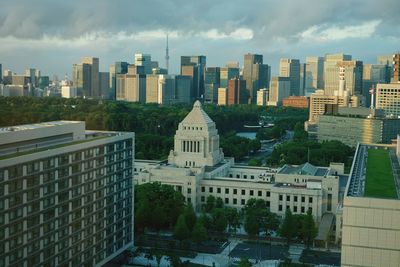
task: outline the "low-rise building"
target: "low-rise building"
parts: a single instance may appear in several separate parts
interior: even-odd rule
[[[300,96],[289,96],[289,97],[282,100],[282,103],[284,107],[288,107],[303,108],[308,108],[309,106],[309,99],[308,97]]]

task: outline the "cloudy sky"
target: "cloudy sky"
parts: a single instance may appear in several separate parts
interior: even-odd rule
[[[306,56],[315,55],[321,56],[326,53],[345,52],[367,63],[375,63],[377,55],[390,54],[400,50],[400,6],[398,0],[231,0],[37,0],[18,0],[10,1],[2,0],[0,11],[0,63],[6,68],[19,73],[29,66],[41,69],[43,74],[64,76],[71,73],[72,64],[78,62],[81,56],[94,56],[100,58],[100,71],[107,71],[110,64],[115,61],[124,61],[133,62],[134,53],[150,53],[153,60],[158,60],[161,66],[165,66],[165,36],[168,31],[170,38],[170,67],[172,74],[179,71],[180,55],[207,55],[207,66],[222,66],[227,61],[239,61],[242,66],[244,54],[248,52],[263,54],[265,62],[271,65],[275,74],[281,57],[292,57],[304,61]]]

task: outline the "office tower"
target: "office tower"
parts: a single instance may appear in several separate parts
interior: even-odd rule
[[[239,78],[240,76],[240,71],[238,67],[224,67],[220,68],[220,87],[222,88],[226,88],[228,85],[228,81],[233,78]]]
[[[193,103],[195,97],[194,96],[193,85],[193,80],[191,76],[177,75],[175,77],[175,94],[176,102],[179,103],[185,103],[189,104]]]
[[[282,77],[289,77],[290,79],[290,95],[298,96],[303,95],[301,91],[300,90],[301,86],[300,77],[300,61],[297,59],[293,59],[283,58],[280,60],[279,71],[279,76]]]
[[[395,83],[399,83],[400,81],[400,53],[393,55],[393,77],[392,82]]]
[[[380,65],[386,65],[393,66],[393,55],[391,54],[389,55],[385,55],[377,56],[377,64]]]
[[[85,131],[85,122],[58,121],[36,124],[6,127],[0,130],[0,180],[2,191],[0,215],[1,223],[1,261],[3,266],[101,266],[133,245],[133,202],[134,133]]]
[[[204,98],[204,79],[206,64],[206,56],[181,56],[181,75],[191,76],[193,80],[192,86],[193,86],[194,95],[195,99]]]
[[[277,78],[276,76],[271,78],[271,80],[269,90],[269,95],[268,106],[279,106],[282,104],[282,100],[290,96],[291,88],[291,82],[290,77],[282,77],[278,76]]]
[[[386,116],[396,117],[400,117],[400,83],[383,84],[379,83],[376,86],[376,91],[375,95],[376,101],[376,106],[375,104],[376,109],[382,109]]]
[[[239,62],[237,61],[228,61],[230,62],[226,62],[225,67],[230,68],[235,68],[239,69],[240,65],[239,67]]]
[[[249,98],[249,103],[256,103],[257,97],[257,90],[265,88],[269,88],[270,74],[270,68],[267,64],[263,64],[263,56],[256,54],[245,54],[244,59],[243,78],[246,82]]]
[[[72,76],[73,80],[73,86],[77,88],[77,92],[78,96],[85,98],[91,97],[91,92],[92,88],[91,83],[92,83],[91,74],[91,65],[82,63],[80,64],[73,64]]]
[[[149,54],[145,54],[137,53],[139,54],[135,54],[135,59],[134,64],[137,66],[143,66],[144,68],[145,74],[151,74],[152,72],[151,59],[151,55]]]
[[[237,104],[247,104],[248,102],[248,92],[246,89],[246,81],[239,78],[234,78],[228,81],[227,96],[227,103],[228,105]]]
[[[307,108],[309,107],[309,98],[304,96],[290,96],[288,97],[283,99],[282,101],[282,105],[285,107],[305,108]]]
[[[31,83],[31,77],[24,75],[12,75],[11,78],[11,84],[14,85],[19,85],[26,86]]]
[[[109,88],[108,99],[115,100],[116,98],[116,75],[119,74],[126,74],[128,71],[128,63],[126,62],[114,62],[116,63],[110,65],[109,72],[109,81],[110,83]]]
[[[49,76],[41,76],[39,79],[39,83],[38,81],[39,85],[38,84],[39,88],[43,89],[49,86],[50,83]]]
[[[28,77],[29,78],[29,82],[34,88],[36,85],[36,69],[32,68],[30,68],[25,70],[25,77]]]
[[[110,73],[108,72],[99,72],[99,81],[100,95],[99,97],[103,99],[108,99],[109,97],[109,89],[110,79],[109,81]]]
[[[368,64],[364,64],[363,67],[363,84],[362,88],[363,92],[362,95],[366,96],[366,107],[372,106],[371,105],[371,99],[369,96],[369,92],[372,88],[376,88],[377,83],[390,83],[391,74],[391,70],[390,66],[386,65]]]
[[[12,71],[7,69],[3,71],[3,83],[4,85],[11,84],[12,82]]]
[[[132,74],[129,73],[125,74],[117,74],[116,93],[116,100],[145,103],[146,101],[146,75],[140,74]]]
[[[0,64],[0,84],[4,83],[3,82],[3,77],[2,64]]]
[[[128,69],[127,73],[130,74],[140,74],[144,75],[146,74],[145,71],[145,66],[138,66],[133,64],[129,64],[127,69]]]
[[[263,88],[265,89],[261,89],[257,91],[257,105],[262,106],[266,106],[268,101],[269,91],[270,90]]]
[[[170,105],[175,103],[176,102],[176,98],[175,81],[174,77],[169,75],[159,75],[158,84],[158,103],[162,105]]]
[[[158,83],[159,75],[146,75],[146,103],[158,103],[158,93],[159,95]]]
[[[343,204],[338,206],[342,215],[339,221],[342,225],[341,260],[340,266],[346,267],[355,266],[399,266],[400,248],[399,240],[400,234],[399,222],[400,214],[400,201],[398,192],[400,192],[397,175],[398,172],[399,148],[400,141],[398,137],[396,145],[390,145],[358,144],[357,146],[346,187]]]
[[[228,89],[226,88],[218,88],[218,100],[217,104],[220,105],[228,105]]]
[[[217,103],[218,93],[218,88],[220,88],[220,68],[218,67],[207,67],[205,71],[205,77],[204,84],[205,92],[204,96],[204,101],[208,103]]]
[[[323,89],[324,85],[323,81],[324,63],[324,58],[322,57],[306,57],[306,79],[305,77],[306,83],[306,89],[313,89],[314,91],[318,89]]]
[[[62,80],[61,83],[61,97],[66,98],[76,98],[77,96],[77,91],[76,87],[73,86],[70,81],[66,80]]]
[[[307,72],[306,63],[301,63],[300,66],[300,88],[299,93],[300,91],[300,96],[304,96],[306,93],[306,84]]]
[[[83,64],[88,64],[91,66],[90,71],[91,69],[90,76],[90,81],[91,79],[90,88],[90,97],[95,98],[99,98],[101,95],[100,89],[99,74],[99,59],[94,57],[82,57],[81,62]]]

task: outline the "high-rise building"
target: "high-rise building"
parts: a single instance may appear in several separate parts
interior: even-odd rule
[[[137,53],[139,54],[135,54],[135,59],[134,64],[137,66],[144,66],[145,75],[146,74],[152,74],[151,55],[149,54],[145,54]]]
[[[99,97],[103,99],[109,99],[109,88],[110,82],[109,77],[110,79],[110,73],[108,72],[99,72],[99,81],[100,95]]]
[[[224,67],[220,68],[220,87],[222,88],[226,88],[228,85],[228,81],[233,78],[239,78],[240,76],[240,72],[239,67]]]
[[[146,75],[146,103],[158,103],[158,93],[159,95],[158,83],[159,75]]]
[[[82,64],[73,64],[72,77],[73,82],[73,86],[77,88],[77,92],[78,96],[86,98],[91,97],[91,87],[92,89],[91,82],[92,82],[91,75],[91,65],[89,64],[84,64],[80,63]]]
[[[205,92],[204,97],[204,101],[210,103],[217,103],[218,93],[218,88],[220,88],[220,68],[218,67],[207,67],[205,71],[205,77],[204,84]]]
[[[173,76],[169,75],[159,75],[158,84],[158,103],[164,105],[170,105],[176,103],[176,97],[177,99],[175,86],[176,86],[175,78]]]
[[[319,89],[323,89],[324,85],[323,77],[324,67],[324,61],[323,57],[306,57],[306,77],[305,79],[306,83],[305,88],[306,86],[306,90],[309,89],[315,90]]]
[[[285,107],[305,108],[307,108],[309,107],[309,98],[304,96],[289,96],[288,98],[284,98],[282,101],[282,105]]]
[[[39,88],[43,89],[49,86],[50,82],[49,76],[41,76],[39,79]]]
[[[266,106],[268,101],[269,91],[268,89],[264,88],[265,89],[261,89],[257,91],[257,105],[262,106]]]
[[[378,83],[390,83],[391,74],[391,70],[390,66],[386,65],[368,64],[364,64],[363,67],[363,84],[362,89],[363,91],[362,96],[363,94],[366,98],[366,105],[367,107],[371,106],[371,99],[369,96],[369,92],[371,88],[375,88]]]
[[[300,96],[304,96],[306,93],[306,87],[307,71],[307,67],[306,63],[301,63],[300,66],[300,88],[299,93],[300,91]]]
[[[293,59],[283,58],[280,60],[279,71],[279,76],[282,77],[289,77],[290,79],[290,95],[298,96],[303,95],[301,91],[300,90],[301,86],[300,77],[300,61],[297,59]]]
[[[228,105],[237,104],[247,104],[248,102],[248,92],[246,89],[246,81],[239,78],[234,78],[228,81],[227,96],[227,103]]]
[[[340,266],[346,267],[355,266],[399,266],[400,246],[399,240],[400,234],[399,222],[400,218],[400,201],[399,197],[400,191],[397,174],[398,170],[399,154],[398,155],[400,141],[398,137],[397,145],[388,145],[358,144],[356,150],[350,172],[345,191],[343,203],[337,207],[343,215],[341,219],[338,215],[337,220],[342,226],[341,257],[341,262]]]
[[[116,100],[145,103],[146,101],[146,75],[140,74],[132,74],[128,73],[126,74],[117,74],[116,91]]]
[[[109,81],[110,83],[109,88],[108,99],[110,99],[115,100],[116,94],[116,75],[119,74],[126,74],[128,71],[128,63],[126,62],[115,62],[114,64],[110,65],[109,72]]]
[[[179,103],[185,103],[189,104],[193,103],[194,98],[193,85],[192,87],[193,80],[191,76],[177,75],[175,77],[175,94],[176,102]]]
[[[204,80],[206,64],[206,56],[181,56],[181,75],[191,76],[193,80],[192,84],[194,93],[194,97],[198,99],[203,98],[204,98]]]
[[[99,59],[95,57],[82,57],[81,62],[83,64],[87,64],[91,66],[90,71],[91,69],[90,76],[90,81],[91,79],[90,88],[90,97],[95,98],[99,98],[101,95],[100,87],[99,72]]]
[[[377,64],[380,65],[386,65],[393,66],[393,55],[391,54],[389,55],[385,55],[377,56]]]
[[[133,205],[134,201],[133,194],[134,133],[85,131],[85,122],[57,121],[36,124],[6,127],[0,130],[0,159],[1,207],[0,211],[1,229],[1,256],[0,261],[3,266],[101,266],[133,245],[134,226]]]
[[[3,82],[3,76],[2,65],[0,62],[0,84],[4,83]]]
[[[265,88],[269,88],[270,75],[271,71],[269,66],[267,64],[263,64],[263,56],[261,55],[248,53],[244,55],[244,59],[243,78],[246,82],[248,93],[250,103],[256,103],[257,99],[257,90]]]
[[[25,70],[25,76],[29,78],[29,82],[34,88],[37,84],[36,77],[36,69],[32,68],[30,68]]]
[[[393,77],[392,82],[397,83],[399,83],[400,81],[400,53],[396,54],[394,54],[392,59],[393,61]]]
[[[217,104],[220,105],[228,105],[228,88],[218,88],[218,100]]]
[[[76,87],[73,86],[70,81],[66,80],[62,80],[64,81],[61,81],[61,97],[66,98],[76,98],[77,96],[77,91]]]
[[[268,106],[279,106],[282,104],[282,100],[290,96],[291,84],[290,77],[283,77],[277,76],[279,77],[272,77],[271,80],[269,89],[269,93]]]
[[[400,117],[400,83],[383,84],[379,83],[376,85],[375,98],[376,96],[375,107],[378,109],[383,109],[385,116]]]

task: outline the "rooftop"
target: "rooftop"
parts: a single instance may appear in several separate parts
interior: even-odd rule
[[[388,199],[398,199],[400,190],[399,185],[400,181],[399,176],[400,172],[399,161],[392,146],[388,145],[372,145],[358,144],[346,188],[346,195],[356,197],[368,197]]]
[[[186,123],[193,124],[191,123],[200,124],[206,124],[213,123],[213,121],[212,120],[202,108],[201,102],[197,100],[194,104],[193,107],[193,108],[184,119],[181,123],[186,124]]]
[[[12,132],[29,130],[45,128],[63,125],[77,124],[82,122],[78,121],[53,121],[51,122],[37,123],[33,124],[29,124],[14,126],[1,127],[0,130],[0,134],[5,133]]]
[[[297,174],[315,176],[322,177],[329,174],[329,168],[327,167],[317,167],[307,162],[307,163],[300,165],[285,165],[277,172],[280,174]]]

